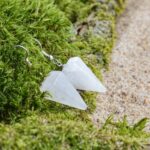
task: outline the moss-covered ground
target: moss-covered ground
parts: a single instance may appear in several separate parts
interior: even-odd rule
[[[143,131],[147,118],[132,126],[129,126],[125,118],[123,121],[114,122],[112,117],[108,118],[104,126],[100,129],[94,126],[90,120],[88,115],[94,111],[96,104],[96,93],[81,93],[88,106],[88,111],[83,111],[77,110],[60,104],[45,100],[44,94],[40,92],[39,88],[45,76],[52,70],[61,70],[42,55],[39,45],[35,42],[35,38],[41,42],[43,48],[47,53],[51,54],[59,60],[64,63],[72,56],[79,56],[87,63],[101,80],[100,69],[108,67],[110,54],[115,41],[115,23],[117,16],[124,10],[125,0],[60,0],[44,0],[40,1],[24,0],[0,0],[0,117],[1,121],[0,126],[0,149],[7,149],[76,149],[135,149],[142,148],[147,142],[149,135]],[[15,45],[21,45],[25,47],[29,50],[29,59],[32,65],[28,65],[25,60],[27,54],[20,48]]]

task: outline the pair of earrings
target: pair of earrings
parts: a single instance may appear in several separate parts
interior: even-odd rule
[[[87,110],[87,106],[86,104],[80,95],[77,90],[91,91],[96,92],[102,92],[102,93],[106,92],[106,89],[90,69],[82,60],[82,59],[78,57],[74,57],[70,58],[66,64],[61,64],[58,60],[53,58],[53,56],[48,54],[44,51],[42,50],[42,46],[40,42],[36,39],[34,40],[39,44],[43,54],[45,56],[51,61],[55,64],[60,67],[62,67],[62,71],[51,71],[42,83],[40,88],[41,92],[46,92],[49,94],[44,97],[49,100],[50,100],[66,105],[83,110]],[[27,57],[26,60],[29,64],[30,63]],[[23,48],[25,47],[23,47],[19,45],[19,47]]]

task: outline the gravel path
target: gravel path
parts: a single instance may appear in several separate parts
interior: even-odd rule
[[[126,114],[130,124],[144,117],[150,118],[150,0],[128,0],[127,8],[124,14],[119,19],[117,24],[118,36],[118,41],[113,51],[112,57],[112,61],[110,65],[110,72],[104,72],[104,83],[108,89],[108,92],[104,95],[98,95],[97,100],[97,108],[95,112],[92,117],[93,121],[96,123],[103,121],[111,114],[114,114],[115,119],[121,118]],[[150,125],[148,125],[147,129],[150,130]]]

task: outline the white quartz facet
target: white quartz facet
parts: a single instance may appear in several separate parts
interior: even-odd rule
[[[67,77],[76,89],[88,91],[102,92],[106,92],[106,89],[96,76],[94,74],[81,59],[82,58],[77,57],[73,57],[68,60],[67,64],[65,64],[63,68],[63,72]]]
[[[46,77],[41,86],[40,89],[43,92],[47,92],[52,95],[50,95],[46,96],[46,100],[47,99],[64,104],[72,107],[84,110],[88,109],[87,108],[87,106],[77,91],[66,77],[63,72],[59,71],[51,71],[47,77]]]

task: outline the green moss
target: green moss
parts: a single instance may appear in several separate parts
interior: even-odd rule
[[[107,150],[112,149],[142,149],[142,145],[146,144],[147,140],[150,136],[150,135],[144,132],[143,128],[148,120],[144,119],[133,126],[129,126],[125,118],[122,122],[115,122],[109,117],[104,126],[100,129],[92,126],[91,122],[87,121],[71,120],[66,117],[66,115],[61,115],[59,116],[55,114],[44,113],[43,115],[34,112],[31,116],[28,113],[28,117],[20,121],[20,123],[16,123],[12,125],[6,125],[0,124],[0,136],[1,134],[0,143],[0,147],[3,149],[33,149],[37,150],[44,149],[46,150],[51,149],[65,149],[70,150],[82,149],[86,150],[97,149],[103,149]]]
[[[106,9],[99,9],[104,8],[104,4],[101,5],[92,1],[86,2],[78,1],[58,1],[46,0],[38,2],[39,1],[29,1],[12,0],[4,1],[2,0],[0,4],[1,9],[0,12],[1,21],[0,32],[1,30],[0,39],[0,44],[2,45],[0,48],[1,61],[0,70],[0,86],[2,90],[0,92],[1,97],[0,98],[1,103],[0,106],[0,114],[1,118],[7,118],[15,113],[17,114],[25,111],[29,109],[40,109],[44,105],[43,94],[39,90],[39,86],[46,75],[53,69],[58,69],[58,68],[41,55],[41,51],[34,39],[35,38],[39,39],[43,46],[43,49],[65,63],[70,56],[81,56],[86,62],[96,73],[99,77],[101,67],[106,66],[109,62],[109,57],[113,44],[115,31],[113,27],[115,18],[112,14],[108,13]],[[70,30],[78,30],[77,28],[83,23],[91,12],[96,12],[92,19],[87,21],[87,29],[83,35],[77,35]],[[109,24],[103,24],[103,28],[105,28],[105,32],[97,36],[93,32],[96,20],[103,21],[109,21]],[[25,61],[26,54],[22,49],[14,47],[19,44],[25,46],[29,51],[29,59],[33,66],[28,66]],[[74,14],[73,9],[78,14],[77,25],[74,26],[71,19],[68,15]],[[90,99],[94,99],[95,97],[91,96]],[[96,11],[94,7],[99,7]],[[66,11],[70,9],[70,13]],[[92,54],[92,58],[88,56]]]
[[[1,76],[0,81],[1,83],[0,100],[2,103],[0,105],[0,112],[1,116],[6,115],[17,110],[18,113],[23,109],[33,109],[39,107],[43,104],[42,95],[39,90],[39,86],[41,82],[51,69],[54,69],[54,65],[47,61],[47,59],[42,56],[39,48],[33,39],[35,38],[39,39],[43,45],[44,49],[53,55],[57,57],[59,54],[59,58],[63,53],[63,59],[67,60],[71,46],[68,42],[68,38],[70,37],[70,26],[71,24],[61,11],[54,6],[51,1],[45,0],[41,2],[31,1],[21,1],[15,0],[13,1],[2,1],[0,4],[2,9],[0,10],[1,18],[1,29],[0,39],[2,39],[0,44],[2,45],[0,48],[1,61],[4,66],[5,67],[1,67],[0,72]],[[19,44],[22,45],[29,49],[29,59],[32,63],[32,67],[28,67],[25,61],[26,54],[23,50],[14,47]],[[22,9],[21,5],[24,5],[24,8]]]

